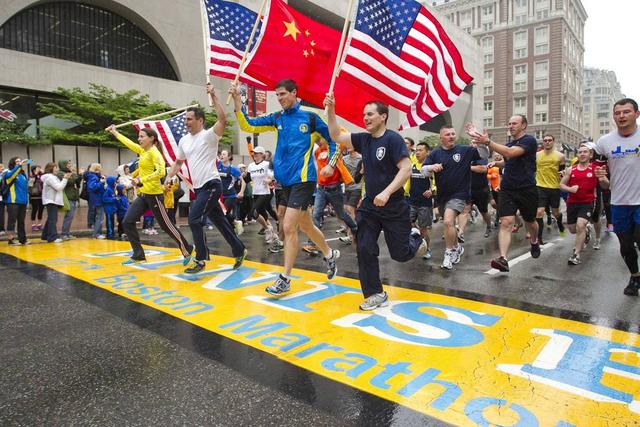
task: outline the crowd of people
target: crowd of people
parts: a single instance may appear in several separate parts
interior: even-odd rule
[[[640,245],[640,141],[636,121],[640,115],[636,101],[626,98],[615,103],[613,114],[617,129],[597,142],[582,143],[572,161],[556,150],[554,135],[544,135],[541,148],[534,136],[527,134],[527,117],[516,114],[507,121],[508,141],[500,144],[471,124],[466,127],[471,145],[460,145],[454,127],[442,126],[437,147],[405,138],[387,128],[388,106],[374,100],[363,107],[364,132],[352,133],[340,126],[335,115],[335,99],[329,93],[325,100],[327,121],[299,106],[296,83],[285,79],[274,87],[282,110],[259,117],[249,117],[242,105],[237,85],[231,85],[237,122],[242,130],[253,133],[276,131],[277,143],[274,155],[260,146],[248,146],[253,162],[234,166],[230,153],[217,149],[228,120],[211,84],[206,89],[218,116],[211,129],[204,128],[204,112],[196,107],[187,109],[185,123],[188,132],[179,142],[175,163],[168,169],[158,146],[158,137],[152,129],[140,129],[137,144],[119,133],[113,125],[106,129],[139,157],[133,174],[123,165],[114,176],[103,176],[100,164],[91,164],[85,173],[77,173],[70,162],[49,163],[42,169],[32,164],[30,177],[24,171],[30,160],[12,158],[3,174],[3,199],[9,218],[6,230],[11,245],[27,244],[24,224],[27,203],[31,203],[33,230],[42,230],[42,238],[50,243],[72,238],[69,226],[81,196],[89,202],[88,222],[95,238],[126,238],[134,249],[126,264],[146,261],[136,224],[143,217],[143,233],[155,233],[154,220],[175,242],[184,257],[185,273],[199,273],[210,258],[205,229],[215,227],[232,249],[237,270],[248,254],[240,238],[246,225],[257,220],[270,252],[284,252],[283,271],[265,291],[276,296],[291,291],[291,275],[300,247],[297,234],[301,230],[308,238],[302,249],[322,255],[330,281],[337,272],[340,250],[330,248],[321,229],[328,207],[343,225],[341,243],[356,245],[360,281],[365,300],[359,307],[367,311],[389,304],[380,279],[378,240],[382,232],[392,259],[403,263],[417,256],[428,260],[435,256],[430,247],[433,222],[442,221],[445,247],[440,268],[451,271],[463,258],[467,222],[483,219],[486,239],[497,230],[499,253],[489,264],[500,272],[509,272],[509,250],[513,233],[525,226],[532,259],[540,257],[545,225],[556,224],[561,237],[566,235],[565,226],[576,238],[567,264],[579,265],[583,248],[593,240],[593,249],[600,249],[601,213],[606,212],[606,230],[618,234],[621,255],[632,276],[623,293],[638,296],[640,281],[636,246]],[[178,178],[184,161],[191,167],[189,223],[193,244],[188,241],[175,224],[176,203],[185,194]],[[61,234],[55,229],[59,210],[65,214]],[[566,205],[566,219],[560,209],[563,198]],[[46,225],[40,222],[46,209]]]

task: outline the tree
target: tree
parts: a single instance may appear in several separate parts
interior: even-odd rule
[[[429,145],[431,149],[438,147],[440,143],[439,135],[434,134],[423,137],[419,142],[425,142]],[[456,141],[456,145],[470,145],[471,141],[466,137],[460,135]]]
[[[0,120],[0,143],[8,143],[29,144],[33,144],[41,142],[32,136],[25,133],[25,131],[29,124],[20,124],[3,120]]]
[[[120,143],[104,130],[108,125],[122,123],[170,110],[174,108],[163,102],[157,101],[151,102],[148,95],[144,95],[134,89],[120,94],[105,86],[90,83],[89,91],[85,91],[79,88],[65,89],[60,87],[54,92],[63,98],[58,102],[38,103],[38,108],[40,112],[77,125],[66,129],[51,127],[41,127],[41,132],[44,138],[54,143],[89,145],[101,145],[120,146]],[[128,126],[120,129],[121,133],[135,141],[137,137],[133,126]],[[206,127],[212,126],[216,119],[215,112],[207,114]],[[231,144],[232,132],[228,129],[220,143]],[[166,116],[159,119],[170,118]]]

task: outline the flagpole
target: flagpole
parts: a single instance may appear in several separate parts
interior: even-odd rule
[[[193,107],[197,107],[200,105],[198,104],[194,104],[192,105],[191,105],[161,113],[156,114],[142,118],[129,121],[115,126],[115,129],[124,127],[130,125],[134,123],[143,121],[174,113],[186,110],[187,109]]]
[[[263,1],[259,10],[249,39],[244,53],[233,83],[236,84],[238,83],[240,75],[244,67],[248,54],[249,50],[254,38],[258,25],[263,14],[264,9],[267,3],[267,0],[263,0]],[[230,93],[226,101],[226,106],[230,103],[232,96]]]
[[[200,8],[201,22],[203,33],[203,42],[204,54],[205,68],[206,80],[207,84],[211,84],[211,80],[209,70],[209,51],[210,51],[208,43],[209,37],[209,30],[207,27],[206,11],[205,0],[200,0]],[[208,93],[207,95],[209,107],[213,107],[213,102]]]
[[[341,38],[332,76],[330,84],[329,93],[333,93],[334,88],[338,70],[342,58],[344,46],[346,39],[347,33],[349,28],[354,0],[349,0],[345,17]],[[326,116],[326,109],[325,114]]]

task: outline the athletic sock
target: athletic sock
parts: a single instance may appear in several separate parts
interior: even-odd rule
[[[563,215],[561,212],[558,217],[556,217],[558,228],[560,232],[564,232],[565,228],[563,224]]]

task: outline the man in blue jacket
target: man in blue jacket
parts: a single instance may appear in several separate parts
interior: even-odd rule
[[[290,275],[296,259],[298,250],[298,227],[322,250],[327,267],[327,278],[332,279],[337,271],[336,262],[340,255],[339,251],[330,248],[326,242],[323,234],[313,223],[309,209],[316,186],[317,178],[314,162],[313,150],[315,138],[314,133],[319,133],[329,144],[329,160],[328,165],[319,172],[325,176],[332,176],[339,153],[330,137],[326,123],[315,113],[301,109],[297,97],[297,84],[291,80],[282,80],[275,85],[275,90],[278,101],[282,107],[282,111],[255,118],[249,118],[243,109],[237,85],[232,85],[230,92],[233,97],[237,119],[240,127],[243,131],[254,133],[273,131],[277,132],[277,143],[273,161],[275,179],[283,185],[282,196],[287,205],[283,221],[283,228],[285,237],[284,260],[284,270],[272,285],[266,288],[267,293],[278,295],[290,290]]]

